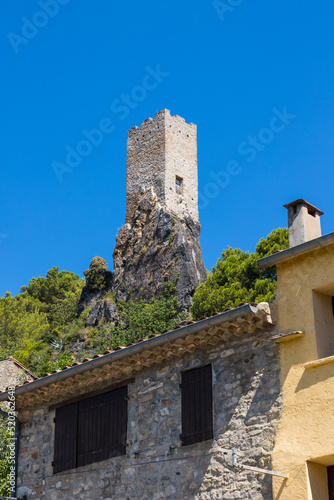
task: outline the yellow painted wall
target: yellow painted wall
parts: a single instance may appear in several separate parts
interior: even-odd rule
[[[327,500],[326,469],[317,464],[334,465],[334,355],[332,362],[306,369],[303,365],[318,358],[313,306],[312,290],[330,283],[334,283],[334,245],[279,263],[277,267],[278,276],[277,295],[275,303],[278,331],[303,330],[305,337],[280,343],[282,384],[284,405],[273,455],[273,470],[289,474],[289,479],[273,478],[274,500]]]

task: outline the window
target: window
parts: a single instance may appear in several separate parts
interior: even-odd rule
[[[182,424],[182,433],[181,435],[182,445],[187,445],[207,440],[213,438],[212,394],[212,371],[211,364],[207,366],[190,370],[182,373],[181,378],[181,402]]]
[[[323,463],[315,462],[308,462],[308,472],[310,499],[316,500],[323,499],[330,500],[334,500],[334,466],[330,465],[328,467],[327,463],[332,463],[333,456],[328,456],[316,460],[320,460]]]
[[[327,467],[328,486],[329,500],[334,500],[334,466]]]
[[[62,407],[56,409],[53,473],[55,473],[125,454],[126,450],[127,416],[127,386]]]
[[[176,194],[181,195],[182,195],[183,191],[183,179],[180,177],[176,176],[175,184],[176,186]]]
[[[334,297],[334,283],[332,283],[313,290],[313,301],[315,326],[316,340],[317,344],[318,358],[322,358],[334,355]]]

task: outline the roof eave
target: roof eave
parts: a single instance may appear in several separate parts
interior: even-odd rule
[[[257,261],[258,266],[262,269],[269,267],[293,258],[307,253],[315,250],[319,248],[323,248],[330,245],[334,243],[334,231],[323,236],[313,239],[301,244],[278,252],[274,254],[267,257],[262,258]]]
[[[77,375],[100,367],[106,364],[115,362],[127,357],[135,355],[147,350],[153,349],[166,343],[181,339],[193,334],[219,326],[229,322],[262,312],[266,315],[268,324],[273,324],[269,304],[267,303],[261,303],[256,306],[247,304],[197,322],[157,336],[153,338],[147,339],[127,347],[80,364],[20,386],[15,389],[16,396],[19,396]],[[0,402],[7,400],[8,393],[4,392],[0,394]]]

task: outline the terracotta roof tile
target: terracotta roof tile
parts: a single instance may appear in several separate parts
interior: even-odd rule
[[[40,378],[48,377],[52,374],[58,373],[66,370],[72,367],[77,366],[90,361],[94,359],[108,355],[112,353],[126,348],[131,346],[148,340],[173,331],[177,329],[181,328],[187,325],[191,325],[207,319],[213,316],[216,316],[223,313],[215,312],[209,317],[204,316],[195,321],[193,320],[185,321],[175,326],[173,330],[165,330],[159,334],[152,334],[145,339],[140,339],[134,342],[127,344],[127,346],[118,346],[114,349],[106,350],[101,354],[97,354],[92,357],[94,358],[84,358],[81,363],[79,362],[75,362],[70,366],[66,366],[61,369],[55,370],[51,373],[47,373],[43,374]],[[244,302],[240,302],[236,308],[226,307],[223,312],[226,312],[248,304],[249,303]],[[39,378],[31,372],[13,358],[9,357],[14,361],[32,375],[35,379]],[[259,304],[253,302],[249,305],[256,306]],[[31,380],[28,380],[23,383],[26,384],[32,382]],[[9,389],[6,387],[6,391]],[[20,387],[19,385],[15,387]],[[1,392],[6,392],[4,391],[0,391]]]

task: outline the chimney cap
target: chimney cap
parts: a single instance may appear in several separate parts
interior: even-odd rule
[[[283,205],[284,208],[288,209],[295,206],[301,205],[305,205],[307,208],[309,212],[317,213],[319,216],[323,215],[323,212],[313,205],[307,202],[306,200],[302,199],[298,199],[294,201],[287,204]]]

